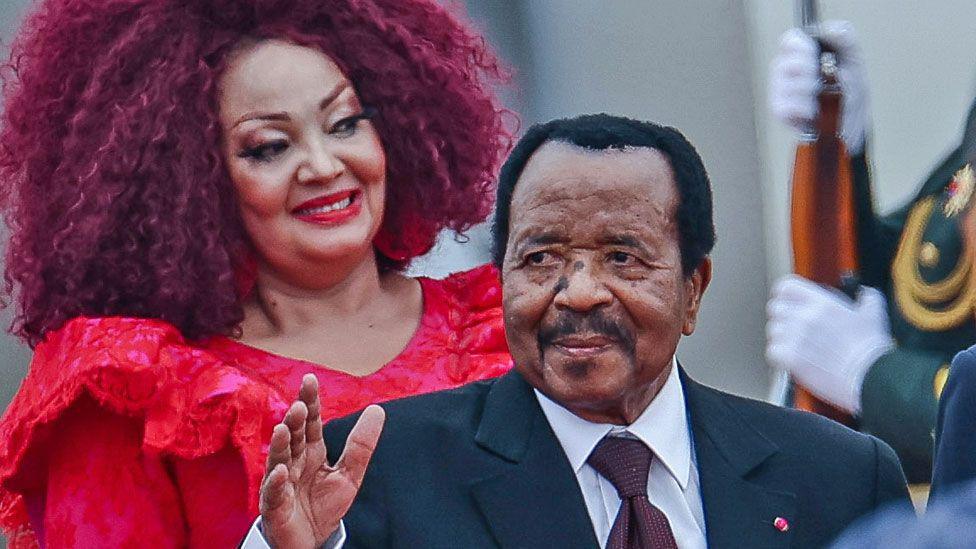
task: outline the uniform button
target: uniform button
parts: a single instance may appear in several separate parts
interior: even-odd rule
[[[936,245],[931,242],[926,242],[922,244],[919,255],[919,262],[923,267],[932,268],[939,264],[938,263],[940,258],[940,252]]]

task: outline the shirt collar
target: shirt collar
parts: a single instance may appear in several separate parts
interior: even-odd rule
[[[667,379],[659,392],[640,416],[630,426],[618,426],[610,424],[593,423],[577,416],[536,389],[535,394],[545,415],[576,473],[585,465],[588,457],[599,441],[611,431],[638,438],[648,446],[684,490],[689,480],[691,463],[691,444],[683,391],[676,360],[672,359],[672,367]]]

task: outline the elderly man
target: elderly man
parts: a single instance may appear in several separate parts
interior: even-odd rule
[[[330,453],[345,452],[332,466],[326,462],[314,378],[308,378],[299,398],[273,436],[261,503],[264,536],[276,547],[314,547],[326,542],[357,547],[528,547],[593,548],[810,547],[823,545],[856,518],[889,501],[909,502],[903,474],[890,447],[819,417],[725,394],[694,382],[677,366],[674,356],[679,339],[694,332],[701,299],[712,275],[709,254],[714,242],[710,185],[697,152],[677,130],[605,114],[553,121],[530,129],[517,145],[501,173],[495,227],[496,261],[502,273],[506,330],[516,370],[499,379],[383,405],[386,412],[371,406],[359,418],[336,421],[324,429]],[[246,543],[261,541],[257,526]]]

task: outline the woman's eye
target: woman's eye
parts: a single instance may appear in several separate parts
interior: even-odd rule
[[[344,137],[351,136],[355,134],[359,126],[360,122],[370,119],[375,115],[375,110],[371,108],[365,108],[361,113],[348,117],[342,119],[335,123],[329,130],[329,134]]]
[[[289,147],[289,143],[285,140],[274,140],[252,147],[246,148],[239,153],[239,157],[251,159],[261,162],[268,162],[285,151]]]

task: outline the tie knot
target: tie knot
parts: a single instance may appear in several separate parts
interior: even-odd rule
[[[650,449],[640,440],[626,438],[606,436],[598,444],[590,455],[587,461],[596,471],[607,479],[616,489],[620,498],[624,499],[639,495],[646,495],[649,471],[653,455]]]

